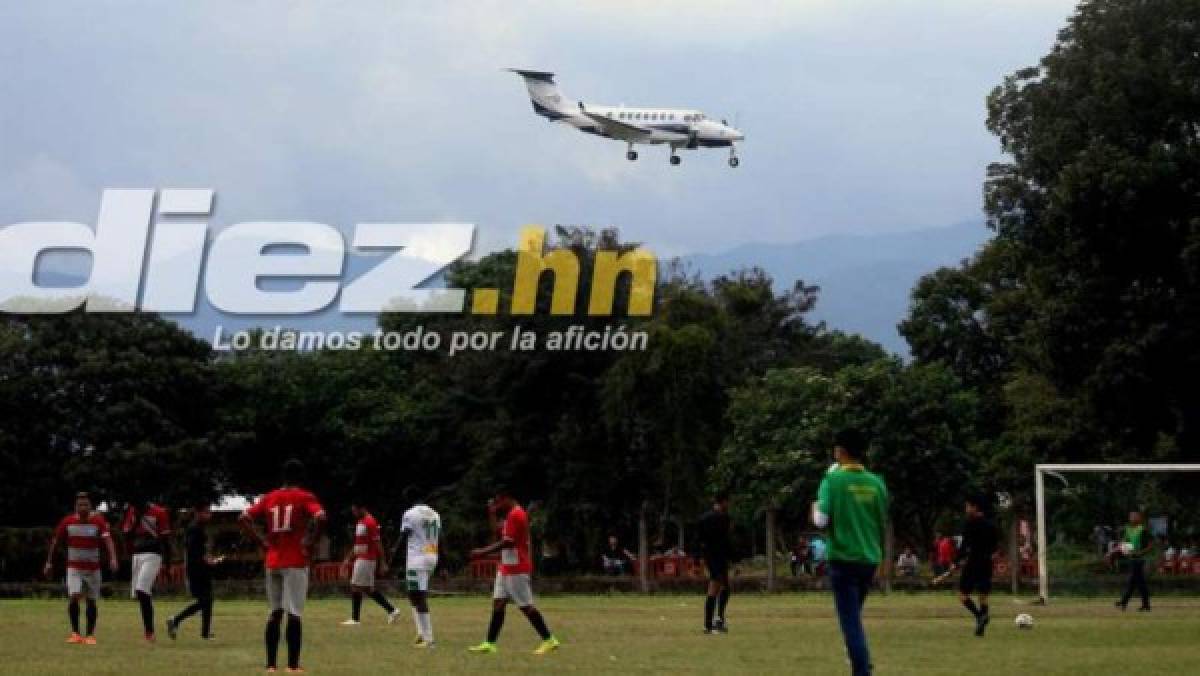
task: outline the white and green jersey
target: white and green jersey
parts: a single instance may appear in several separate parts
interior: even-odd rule
[[[411,570],[433,570],[437,564],[439,540],[441,525],[440,517],[436,511],[424,504],[417,504],[405,512],[402,521],[402,529],[407,535],[407,548],[406,569]]]

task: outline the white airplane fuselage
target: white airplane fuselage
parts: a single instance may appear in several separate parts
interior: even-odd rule
[[[700,110],[680,108],[613,106],[570,101],[560,93],[551,72],[512,69],[525,80],[535,113],[544,118],[571,126],[583,132],[626,142],[630,146],[626,156],[632,161],[638,157],[633,148],[634,144],[669,145],[671,149],[671,164],[679,164],[677,149],[714,148],[730,148],[730,166],[739,166],[734,144],[744,140],[744,133],[723,121],[712,120]]]

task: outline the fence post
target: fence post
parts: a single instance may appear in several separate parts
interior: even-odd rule
[[[644,594],[649,592],[648,574],[649,562],[648,528],[647,521],[647,505],[644,501],[639,512],[638,531],[639,581],[641,590]]]
[[[1011,590],[1014,595],[1019,593],[1020,567],[1021,563],[1018,542],[1018,528],[1020,520],[1015,510],[1010,510],[1011,518],[1009,540],[1009,557]]]
[[[765,541],[766,545],[767,565],[767,592],[774,592],[776,583],[775,530],[775,524],[776,510],[772,507],[767,507],[765,516],[766,524],[766,537]]]

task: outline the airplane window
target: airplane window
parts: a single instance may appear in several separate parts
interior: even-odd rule
[[[675,117],[675,116],[673,113],[669,115],[669,120],[674,121]]]
[[[608,112],[607,115],[609,118],[613,118],[613,114],[612,112]]]

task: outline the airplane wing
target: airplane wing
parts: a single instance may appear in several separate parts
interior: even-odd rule
[[[614,138],[629,141],[643,141],[652,134],[653,130],[613,119],[602,115],[582,110],[585,115],[600,126],[606,133]]]

